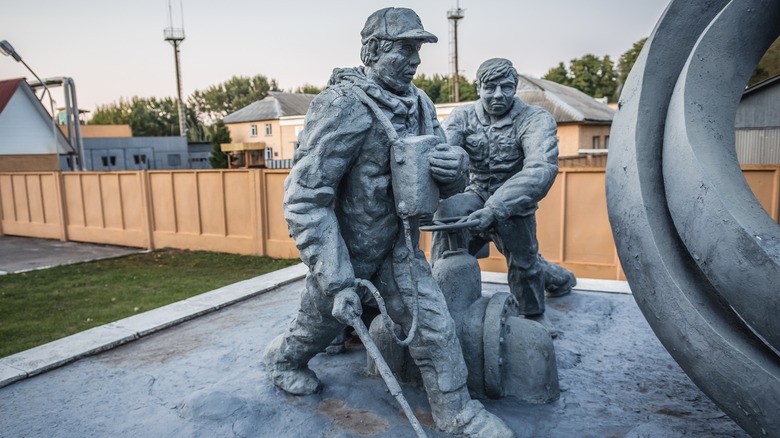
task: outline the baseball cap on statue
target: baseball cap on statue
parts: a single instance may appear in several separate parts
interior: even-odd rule
[[[372,37],[387,40],[416,39],[431,43],[437,42],[438,38],[430,32],[425,31],[419,17],[413,10],[406,8],[396,8],[390,7],[376,11],[369,16],[361,33],[361,41],[363,45]]]

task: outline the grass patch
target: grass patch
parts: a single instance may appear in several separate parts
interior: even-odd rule
[[[0,276],[0,357],[4,357],[66,336],[194,296],[217,288],[299,263],[299,259],[281,259],[208,252],[173,250],[161,250],[130,256]]]

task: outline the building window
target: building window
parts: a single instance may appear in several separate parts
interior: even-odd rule
[[[113,156],[102,156],[101,159],[103,167],[112,167],[116,166],[116,156],[111,155]]]
[[[179,167],[181,164],[181,156],[177,154],[170,154],[167,156],[168,166],[171,167]]]
[[[147,158],[145,154],[138,154],[133,156],[134,160],[134,163],[137,165],[146,164],[147,160]]]
[[[257,136],[257,126],[256,124],[252,124],[251,126],[250,124],[250,136],[254,137]]]
[[[272,124],[270,123],[266,123],[265,126],[265,135],[267,136],[271,136],[272,134]]]
[[[268,161],[272,161],[274,156],[273,149],[271,148],[266,148],[265,151],[265,160]]]
[[[600,137],[598,136],[593,136],[592,139],[592,149],[599,149],[600,147]]]
[[[605,137],[605,149],[608,149],[609,147],[609,143],[610,137],[611,136],[607,135]]]

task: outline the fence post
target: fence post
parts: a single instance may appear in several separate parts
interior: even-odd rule
[[[268,232],[267,227],[267,198],[265,180],[265,169],[251,169],[252,175],[250,181],[252,185],[253,211],[253,235],[256,236],[258,255],[263,256],[267,255],[267,251],[266,240]]]
[[[773,191],[772,212],[771,216],[776,222],[780,223],[780,167],[776,167],[774,170],[773,187]]]
[[[64,188],[64,177],[63,172],[59,171],[54,172],[54,177],[58,203],[58,218],[60,229],[60,241],[68,241],[67,225],[67,209],[66,194]]]
[[[137,171],[140,182],[143,200],[142,205],[143,211],[144,225],[147,243],[147,249],[151,250],[155,250],[152,205],[152,195],[150,187],[150,180],[148,170]]]
[[[560,263],[562,267],[566,259],[565,255],[566,245],[565,241],[567,225],[566,221],[567,187],[568,170],[561,170],[559,176],[562,177],[561,185],[560,226]]]

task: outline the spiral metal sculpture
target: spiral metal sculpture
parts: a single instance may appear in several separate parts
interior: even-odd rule
[[[736,157],[734,127],[736,111],[744,86],[764,52],[780,33],[780,0],[673,0],[655,27],[626,82],[613,125],[607,176],[607,196],[610,220],[621,263],[638,304],[659,339],[696,385],[752,436],[780,436],[780,227],[764,212],[743,177]]]

